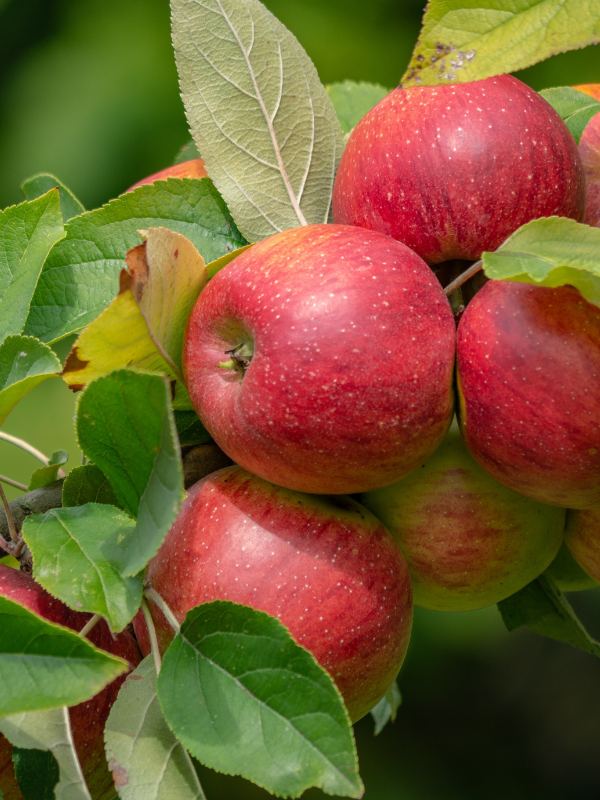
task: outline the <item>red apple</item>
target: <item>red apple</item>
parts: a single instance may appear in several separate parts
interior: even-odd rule
[[[585,181],[576,143],[559,115],[541,96],[512,76],[504,75],[470,83],[394,90],[362,119],[350,136],[337,173],[333,197],[333,216],[336,223],[356,225],[385,233],[407,244],[431,265],[451,259],[478,259],[484,250],[493,251],[520,226],[539,217],[557,215],[583,220],[585,205]]]
[[[104,727],[125,675],[114,681],[91,700],[70,708],[70,717],[75,745],[85,778],[93,800],[114,800],[115,787],[107,765],[104,747]],[[89,614],[73,611],[45,591],[32,577],[12,568],[0,564],[0,595],[19,603],[49,621],[79,631],[90,618]],[[126,630],[114,638],[105,622],[101,621],[92,630],[87,637],[95,646],[127,660],[133,669],[140,661],[140,654],[136,642]],[[0,786],[5,800],[22,800],[12,767],[12,747],[0,733]]]
[[[346,226],[314,225],[285,231],[254,245],[221,270],[201,293],[189,319],[183,346],[184,376],[193,405],[216,443],[235,462],[264,479],[299,491],[328,494],[343,494],[367,490],[393,482],[408,474],[435,450],[449,427],[453,410],[452,377],[456,330],[450,306],[431,270],[409,248],[382,234]]]
[[[570,511],[567,518],[567,525],[565,533],[565,542],[575,560],[596,584],[600,583],[600,507],[593,509]]]
[[[443,443],[423,466],[393,485],[360,495],[356,498],[379,518],[396,539],[408,563],[416,605],[440,611],[466,611],[494,604],[518,591],[539,575],[551,564],[562,543],[566,511],[560,508],[544,505],[516,493],[497,482],[476,463],[465,446],[457,424],[453,424]]]
[[[579,153],[583,164],[587,190],[586,203],[585,223],[592,226],[600,227],[600,114],[597,114],[587,125],[580,140],[579,147]],[[574,88],[600,101],[600,83],[593,84],[575,85]]]
[[[174,165],[168,167],[141,180],[129,187],[128,192],[139,186],[146,184],[150,184],[157,180],[165,180],[169,178],[201,178],[208,177],[202,158],[193,159]]]
[[[467,306],[458,328],[458,371],[461,426],[466,443],[474,457],[492,476],[512,489],[542,502],[572,508],[586,508],[600,503],[600,309],[586,301],[577,290],[569,286],[550,288],[509,281],[489,281]]]
[[[365,715],[385,693],[401,666],[408,645],[412,618],[412,595],[406,560],[388,532],[372,514],[349,497],[309,496],[275,486],[234,466],[218,471],[198,482],[191,490],[161,549],[147,568],[147,581],[163,598],[180,622],[194,606],[216,600],[228,600],[264,611],[282,620],[298,643],[307,648],[336,681],[353,721]],[[150,604],[162,650],[173,637],[173,631],[155,605]],[[133,622],[143,653],[150,651],[145,621],[139,613]]]

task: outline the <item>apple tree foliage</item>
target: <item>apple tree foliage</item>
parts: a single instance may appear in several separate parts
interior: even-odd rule
[[[192,140],[177,160],[202,156],[212,179],[169,179],[140,187],[91,212],[53,175],[40,174],[22,184],[26,202],[0,212],[0,424],[26,393],[45,380],[61,378],[80,395],[75,426],[87,463],[72,470],[62,485],[62,507],[28,517],[21,534],[32,556],[34,579],[69,607],[104,617],[114,632],[125,629],[140,607],[147,614],[143,569],[160,547],[184,497],[181,447],[210,441],[188,399],[181,372],[181,345],[186,319],[205,282],[249,244],[284,229],[329,220],[333,182],[347,133],[389,90],[379,86],[348,81],[325,88],[300,43],[258,0],[172,0],[173,43]],[[105,731],[106,749],[122,800],[135,800],[144,790],[159,800],[197,800],[204,797],[191,756],[222,772],[242,775],[278,795],[296,797],[311,785],[340,796],[361,797],[363,790],[349,717],[333,680],[274,617],[232,603],[214,602],[191,610],[162,659],[156,650],[128,677],[111,712]],[[126,669],[126,664],[68,630],[44,620],[13,601],[0,597],[0,730],[13,743],[16,774],[25,797],[90,799],[75,751],[66,708],[91,698]],[[553,54],[600,42],[600,2],[431,0],[403,85],[472,81],[529,66]],[[533,221],[514,233],[495,253],[484,253],[481,265],[487,277],[553,286],[572,284],[590,301],[600,306],[600,231],[563,218]],[[521,625],[599,656],[600,652],[549,575],[544,575],[498,605],[509,630]],[[563,86],[543,92],[578,140],[600,104],[578,91]],[[401,696],[395,683],[372,712],[377,732],[396,715]],[[67,454],[60,450],[32,475],[29,490],[55,482]],[[49,345],[72,334],[79,335],[64,366]]]

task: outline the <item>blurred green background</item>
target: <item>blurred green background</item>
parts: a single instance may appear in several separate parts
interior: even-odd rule
[[[371,720],[365,719],[356,727],[366,800],[598,800],[600,796],[600,661],[522,630],[508,635],[495,608],[464,614],[444,614],[417,610],[410,652],[399,681],[405,699],[396,723],[374,739]],[[168,165],[188,137],[171,49],[168,0],[0,0],[0,207],[22,201],[19,186],[25,177],[47,170],[61,178],[89,208],[99,206],[141,178]],[[267,0],[266,5],[299,37],[326,83],[348,78],[378,82],[393,88],[403,72],[419,30],[423,1],[410,0]],[[52,380],[35,389],[10,415],[3,430],[26,439],[48,454],[62,447],[70,452],[69,468],[80,462],[73,426],[74,397],[60,380]],[[535,88],[600,81],[600,50],[593,47],[555,57],[518,75]],[[208,800],[256,800],[269,796],[245,782],[201,770]],[[0,441],[0,472],[26,483],[37,463],[28,455]],[[600,592],[595,590],[572,598],[591,631],[600,638]],[[64,341],[56,349],[64,358],[70,344]],[[324,797],[320,792],[310,791],[306,798]]]

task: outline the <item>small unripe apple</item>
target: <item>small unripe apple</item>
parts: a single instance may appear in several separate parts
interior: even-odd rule
[[[600,583],[600,506],[599,508],[574,511],[569,511],[565,535],[565,542],[575,560],[581,567],[596,583]]]
[[[561,592],[572,592],[598,588],[600,584],[593,580],[576,561],[564,541],[557,555],[549,567],[545,570],[545,574],[551,578]],[[566,529],[573,527],[573,515],[586,514],[587,512],[568,511]]]
[[[579,151],[584,170],[586,185],[586,204],[585,223],[592,226],[600,227],[600,113],[590,120],[581,137],[579,145]],[[593,84],[575,85],[574,88],[600,101],[600,83]]]
[[[354,227],[331,225],[313,225],[284,231],[252,246],[214,276],[200,295],[189,318],[183,345],[183,369],[189,396],[201,420],[219,447],[236,463],[267,480],[298,491],[326,494],[345,494],[384,486],[408,474],[435,450],[449,427],[453,410],[452,378],[455,347],[455,324],[447,298],[428,266],[406,246],[381,234]]]
[[[125,677],[121,676],[111,683],[92,699],[69,709],[73,738],[84,776],[93,800],[113,800],[115,793],[114,783],[106,761],[104,745],[104,727],[110,711]],[[16,602],[49,621],[79,632],[92,615],[73,611],[45,591],[32,577],[12,568],[0,564],[0,595]],[[127,660],[133,670],[140,662],[139,648],[133,638],[126,630],[114,637],[103,619],[91,631],[87,637],[95,646]],[[4,800],[21,800],[21,794],[12,769],[12,747],[0,733],[0,784]]]
[[[166,180],[169,178],[201,178],[208,177],[202,158],[193,159],[170,166],[139,181],[131,186],[127,191],[130,191],[141,185],[150,184],[157,180]]]
[[[524,587],[550,565],[562,543],[566,510],[544,505],[516,493],[497,482],[475,462],[466,447],[455,422],[442,444],[424,465],[396,484],[357,496],[358,500],[376,515],[396,539],[407,561],[413,586],[415,604],[429,609],[445,611],[466,611],[494,604]]]
[[[576,143],[560,116],[540,95],[512,76],[503,75],[465,84],[400,88],[391,92],[360,121],[351,134],[339,166],[333,193],[333,218],[336,223],[355,225],[379,231],[404,242],[431,265],[453,259],[477,260],[483,251],[493,251],[520,226],[539,217],[558,215],[582,221],[585,209],[585,179]]]
[[[461,428],[466,443],[476,460],[496,479],[516,491],[541,502],[572,508],[589,508],[600,503],[600,309],[586,301],[576,289],[570,286],[550,288],[509,281],[489,281],[469,303],[459,324],[457,357]]]
[[[216,600],[226,600],[253,607],[279,618],[299,644],[308,649],[333,678],[341,692],[353,722],[368,712],[381,698],[399,671],[408,646],[412,617],[412,595],[408,569],[401,552],[385,527],[367,510],[349,497],[312,496],[277,487],[235,466],[215,472],[191,488],[176,521],[155,558],[149,563],[145,579],[162,597],[180,622],[194,606]],[[175,634],[160,611],[150,604],[161,647],[165,649]],[[143,653],[149,652],[147,629],[142,614],[138,614],[133,623]]]

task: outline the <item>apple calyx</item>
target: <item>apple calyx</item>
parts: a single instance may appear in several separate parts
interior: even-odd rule
[[[239,344],[233,348],[224,352],[232,357],[226,361],[219,362],[219,367],[231,370],[237,370],[243,376],[251,361],[254,354],[254,343],[248,340]]]

